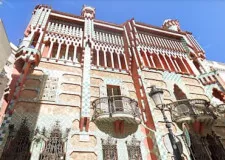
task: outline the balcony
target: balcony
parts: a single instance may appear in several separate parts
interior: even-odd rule
[[[30,41],[25,41],[25,40],[21,42],[21,46],[17,51],[15,55],[16,59],[15,64],[16,67],[19,72],[22,72],[24,64],[26,63],[24,62],[28,62],[33,65],[32,66],[32,67],[37,66],[39,64],[41,57],[41,53],[40,49],[38,49],[31,45],[28,47],[23,46],[22,44],[25,43],[30,43]],[[36,41],[35,43],[37,43]]]
[[[92,119],[92,120],[97,126],[100,130],[115,137],[125,137],[135,132],[137,129],[141,121],[140,116],[140,112],[139,110],[137,101],[134,100],[128,97],[122,96],[109,96],[111,97],[106,97],[100,98],[96,100],[92,103],[94,109],[94,113]]]
[[[215,109],[217,114],[221,117],[225,117],[225,104],[221,104],[217,106],[216,109]]]
[[[210,121],[217,118],[209,106],[211,104],[205,100],[201,99],[187,99],[183,100],[180,100],[166,105],[169,107],[171,112],[172,120],[178,123],[187,122],[192,122],[197,120],[203,122]]]

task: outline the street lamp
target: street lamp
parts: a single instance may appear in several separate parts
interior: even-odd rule
[[[175,154],[175,160],[182,160],[181,154],[176,142],[176,140],[175,140],[173,132],[171,128],[171,121],[170,123],[165,113],[165,110],[166,106],[163,102],[164,99],[163,94],[163,90],[160,88],[156,88],[156,86],[154,85],[150,87],[152,88],[150,93],[149,94],[149,95],[152,99],[154,102],[156,106],[162,113],[164,120],[165,124],[166,122],[166,127],[168,130],[169,134],[169,138],[172,145],[174,156]]]

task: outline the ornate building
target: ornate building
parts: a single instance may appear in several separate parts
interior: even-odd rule
[[[154,26],[138,22],[132,18],[121,25],[110,23],[95,19],[95,9],[88,6],[83,6],[80,16],[60,12],[44,5],[37,5],[34,10],[30,21],[24,33],[23,39],[16,51],[11,83],[3,98],[4,102],[1,108],[1,116],[0,143],[1,159],[63,160],[67,159],[80,160],[153,160],[160,159],[164,160],[171,159],[179,160],[183,159],[190,160],[225,160],[225,116],[225,82],[224,65],[206,60],[205,53],[191,33],[181,29],[178,20],[166,20],[161,27]]]
[[[9,86],[12,79],[11,74],[12,74],[13,66],[13,65],[15,61],[15,54],[18,48],[13,44],[11,43],[9,43],[8,39],[3,23],[1,19],[0,20],[0,106],[4,105],[5,101],[4,102],[4,97],[7,93],[9,88],[7,87]],[[0,120],[2,117],[2,115],[0,115],[1,116]],[[2,109],[5,110],[5,109],[6,108]],[[0,121],[2,121],[1,119]]]

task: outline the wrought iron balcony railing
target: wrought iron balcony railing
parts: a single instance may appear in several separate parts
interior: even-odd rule
[[[223,114],[221,115],[225,115],[225,104],[221,104],[216,107],[216,111],[219,115]]]
[[[121,117],[121,118],[125,117],[129,118],[138,119],[140,122],[140,112],[139,110],[137,101],[128,97],[122,96],[109,96],[111,97],[106,97],[100,98],[94,101],[93,102],[92,104],[94,108],[94,114],[92,120],[94,121],[98,119],[99,118],[106,118]]]
[[[208,101],[201,99],[184,99],[186,100],[181,100],[168,104],[167,105],[168,108],[170,108],[172,119],[174,121],[178,122],[192,120],[200,118],[216,119],[216,117],[212,110],[209,107],[210,103]]]

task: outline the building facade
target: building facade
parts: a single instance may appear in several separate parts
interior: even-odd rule
[[[221,160],[225,159],[225,126],[224,122],[225,102],[224,94],[225,88],[224,65],[206,60],[204,51],[190,32],[182,31],[177,20],[166,20],[161,27],[152,26],[138,22],[133,19],[127,21],[121,25],[109,23],[95,19],[95,9],[88,6],[83,6],[80,16],[60,12],[44,5],[37,5],[34,10],[30,21],[24,33],[23,39],[16,51],[14,67],[11,75],[12,79],[7,91],[4,95],[4,103],[1,107],[0,151],[2,160],[22,159],[45,160],[55,159],[90,160],[153,160],[160,159],[164,160],[171,159]],[[159,88],[164,97],[157,106],[154,90]]]
[[[5,95],[8,91],[8,87],[10,84],[12,78],[11,76],[13,68],[13,65],[15,61],[15,54],[18,48],[14,45],[11,43],[9,43],[8,39],[3,23],[1,19],[0,20],[0,106],[5,105],[6,105],[4,99],[4,93]],[[2,119],[2,114],[1,117]],[[5,110],[4,108],[3,110]]]

